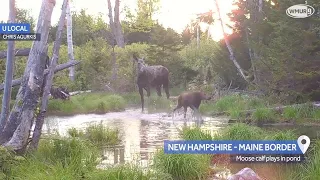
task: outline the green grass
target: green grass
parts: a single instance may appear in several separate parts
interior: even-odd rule
[[[222,98],[216,102],[216,109],[218,112],[222,112],[227,111],[233,106],[237,104],[239,104],[240,100],[242,100],[241,96],[233,95],[231,96],[226,96]]]
[[[88,140],[98,147],[107,146],[111,146],[119,144],[121,141],[121,139],[119,135],[119,131],[116,129],[111,129],[106,127],[101,123],[96,125],[96,124],[88,126],[85,130],[83,133],[83,131],[72,128],[68,130],[68,134],[72,137],[78,137],[83,139]]]
[[[295,132],[291,130],[281,131],[268,131],[258,127],[245,124],[241,123],[236,123],[220,130],[218,135],[212,137],[199,129],[200,128],[193,128],[187,127],[182,131],[182,135],[183,139],[190,140],[205,140],[209,139],[220,140],[296,140],[298,136]],[[259,174],[261,173],[269,177],[271,176],[277,179],[284,179],[286,178],[296,180],[300,178],[291,178],[293,174],[297,174],[297,164],[286,165],[280,164],[257,164],[246,163],[244,164],[237,164],[237,166],[230,166],[234,173],[245,167],[249,167]],[[184,156],[180,155],[173,155],[170,159],[168,158],[165,162],[167,167],[175,166],[171,168],[167,168],[167,172],[175,175],[184,173],[185,169],[181,167],[183,163],[179,161],[187,161],[189,157]],[[314,178],[317,172],[316,168],[320,165],[315,163],[312,167],[307,168],[313,168],[314,172],[313,171]],[[208,165],[203,164],[202,168],[208,170]],[[195,159],[200,157],[193,155],[189,155],[194,157]],[[271,174],[267,171],[272,171],[272,175]],[[214,158],[215,155],[211,156]],[[301,170],[298,171],[300,174]],[[206,161],[202,159],[202,161]],[[178,161],[179,163],[175,163]],[[308,178],[311,180],[312,178]],[[202,173],[205,174],[205,172]]]
[[[170,174],[173,179],[182,180],[205,179],[208,175],[209,172],[211,155],[195,154],[164,154],[164,150],[158,150],[154,157],[153,163],[153,168],[165,174]],[[184,127],[180,132],[181,139],[190,140],[212,140],[212,136],[202,131],[199,127],[192,128],[188,127]]]
[[[207,114],[213,114],[221,112],[225,112],[226,114],[231,116],[232,119],[239,119],[244,118],[244,114],[240,112],[245,110],[252,109],[263,108],[268,106],[268,104],[262,99],[260,99],[256,97],[247,96],[243,95],[227,95],[229,96],[224,96],[219,99],[220,100],[214,101],[209,101],[209,103],[205,103],[201,104],[200,108],[200,112]]]
[[[157,180],[168,180],[172,179],[170,175],[162,173],[154,172],[147,170],[147,172],[145,172],[139,167],[135,165],[132,165],[126,164],[124,165],[119,165],[112,168],[108,168],[104,170],[96,170],[87,174],[86,176],[88,180],[107,180],[105,179],[112,180],[134,180],[132,179],[139,180],[148,180],[152,179]]]
[[[141,100],[140,97],[140,96],[138,92],[131,92],[129,93],[121,94],[121,95],[126,101],[128,105],[133,106],[133,105],[135,106],[140,105]]]
[[[219,129],[219,133],[213,136],[212,136],[206,132],[197,127],[191,128],[193,127],[184,127],[181,132],[181,135],[182,139],[189,140],[296,140],[298,136],[294,130],[287,130],[283,131],[283,130],[279,131],[277,130],[269,131],[255,126],[242,123],[235,123],[220,130]]]
[[[182,138],[182,139],[187,140],[211,140],[213,139],[211,135],[207,133],[202,131],[200,128],[196,127],[195,128],[183,127],[181,132],[180,134]]]
[[[209,171],[210,160],[210,156],[209,155],[187,154],[165,154],[163,150],[159,150],[154,156],[153,167],[154,168],[160,172],[164,173],[165,174],[170,174],[173,179],[180,180],[185,180],[204,179],[206,178]]]
[[[134,165],[129,165],[129,164],[112,167],[103,170],[95,168],[99,163],[98,159],[100,152],[97,147],[89,141],[79,138],[62,138],[55,137],[55,139],[41,139],[39,145],[38,151],[32,153],[27,155],[26,158],[15,164],[12,165],[0,163],[5,166],[6,171],[0,172],[0,176],[9,179],[19,179],[38,180],[42,179],[55,180],[77,180],[81,179],[88,180],[97,180],[101,179],[116,180],[126,180],[137,179],[146,180],[153,179],[166,180],[171,179],[170,175],[149,170],[145,172],[141,168]],[[11,162],[15,159],[13,154],[4,153],[1,148],[1,153],[0,158],[6,155],[6,161]],[[9,167],[11,171],[8,171]]]
[[[18,162],[24,159],[19,156],[15,156],[15,153],[7,149],[0,146],[0,179],[7,179],[5,178],[12,175],[12,169],[18,164],[20,163]]]
[[[285,108],[284,108],[283,112],[283,116],[282,114],[283,118],[285,118],[287,120],[296,120],[298,117],[298,112],[297,108],[291,107],[287,107]]]
[[[317,109],[313,111],[312,116],[314,120],[320,120],[320,109]]]
[[[48,108],[48,114],[63,115],[85,114],[92,113],[106,113],[112,111],[120,111],[124,110],[127,104],[126,100],[122,97],[118,95],[102,93],[86,93],[78,95],[74,96],[73,95],[69,101],[65,101],[57,99],[52,99],[49,101]]]
[[[319,179],[320,169],[320,150],[319,152],[320,145],[320,140],[317,140],[312,147],[312,148],[309,153],[310,154],[308,158],[309,158],[307,163],[301,164],[296,168],[288,179],[310,180],[314,180]]]
[[[230,95],[221,97],[218,101],[209,101],[209,103],[202,103],[200,107],[200,112],[207,115],[219,113],[223,113],[227,115],[232,119],[241,120],[239,121],[249,118],[258,124],[278,122],[282,120],[287,120],[291,121],[308,119],[315,120],[315,121],[320,120],[320,109],[314,108],[310,103],[308,104],[296,107],[288,107],[284,108],[282,115],[269,108],[272,108],[272,103],[268,102],[266,99],[255,97],[243,95]],[[247,118],[246,110],[253,110],[255,111]],[[281,106],[280,104],[276,106]]]
[[[214,103],[210,101],[207,103],[202,102],[199,108],[200,113],[203,114],[209,114],[214,113],[216,107],[215,103]]]
[[[307,118],[312,117],[312,114],[315,109],[314,108],[311,104],[307,103],[307,104],[297,107],[298,112],[297,116],[299,117],[297,118]]]
[[[66,179],[75,180],[80,179],[85,174],[95,169],[97,163],[98,151],[90,142],[81,140],[82,139],[70,138],[67,139],[63,138],[58,139],[45,139],[40,141],[38,151],[27,155],[25,160],[16,165],[12,170],[12,174],[10,175],[10,179],[28,179],[32,180],[49,179],[49,180]]]
[[[274,111],[270,109],[264,108],[260,108],[258,109],[252,113],[251,117],[253,121],[257,122],[257,123],[274,122],[276,121],[276,115]]]
[[[283,112],[282,117],[287,120],[298,120],[305,119],[320,120],[320,109],[315,108],[311,105],[310,104],[306,104],[298,107],[288,107],[284,108]]]
[[[43,179],[56,180],[65,179],[76,180],[80,179],[89,180],[98,180],[102,179],[117,180],[127,180],[136,179],[147,180],[152,179],[167,180],[174,179],[181,180],[206,179],[211,171],[210,168],[211,155],[187,154],[164,154],[163,150],[156,151],[153,163],[146,171],[137,166],[128,164],[111,167],[103,170],[96,169],[97,161],[100,152],[94,141],[86,138],[82,138],[87,132],[99,131],[98,135],[93,137],[99,139],[105,130],[102,125],[95,125],[83,132],[73,129],[68,132],[74,137],[68,138],[55,137],[55,139],[41,139],[39,145],[38,151],[31,154],[27,154],[25,158],[18,158],[5,149],[0,148],[0,169],[0,178],[5,179],[24,179],[37,180]],[[209,139],[221,140],[293,140],[298,138],[294,131],[267,131],[260,128],[245,124],[240,123],[232,125],[220,130],[219,135],[212,136],[197,128],[186,127],[182,129],[181,134],[182,138],[188,140],[211,140]],[[310,160],[307,164],[300,164],[292,166],[274,166],[285,175],[275,175],[278,177],[296,180],[297,179],[307,180],[316,179],[320,172],[320,154],[318,150],[320,146],[320,140],[314,145]],[[245,166],[248,166],[258,173],[265,168],[271,168],[268,164],[259,166],[251,164]],[[104,140],[97,141],[100,142]]]
[[[254,126],[249,125],[241,123],[236,123],[223,129],[218,133],[220,134],[215,135],[214,139],[221,140],[259,140],[264,139],[264,132],[261,128]]]
[[[147,98],[146,97],[145,104],[146,109],[147,107],[148,113],[166,112],[171,112],[173,110],[174,102],[169,99],[168,99],[165,97],[158,97],[154,95]]]
[[[171,111],[172,110],[175,103],[171,100],[169,98],[169,101],[163,93],[162,97],[158,97],[154,91],[150,96],[149,99],[146,95],[144,98],[144,106],[148,113],[167,112]],[[134,93],[130,93],[122,95],[122,96],[127,101],[130,106],[134,106],[140,108],[141,106],[141,101],[140,96],[138,92]]]

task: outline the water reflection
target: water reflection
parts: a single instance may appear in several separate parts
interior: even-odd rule
[[[45,123],[43,129],[43,133],[50,133],[57,132],[63,136],[67,135],[67,130],[73,127],[77,129],[83,129],[92,123],[102,123],[108,127],[113,128],[117,128],[120,130],[120,134],[122,138],[122,145],[116,148],[116,150],[112,149],[105,149],[102,165],[118,163],[122,161],[132,163],[137,163],[143,167],[148,166],[153,154],[158,148],[162,148],[163,144],[163,140],[170,139],[172,140],[179,139],[179,133],[178,129],[183,127],[185,125],[195,125],[195,122],[189,121],[185,122],[182,114],[176,114],[174,118],[166,113],[145,114],[139,109],[129,109],[123,112],[115,112],[102,115],[96,115],[92,114],[86,115],[78,115],[70,117],[49,117],[45,119]],[[227,118],[221,118],[217,119],[206,117],[201,117],[204,119],[204,123],[201,128],[213,134],[220,128],[226,125],[228,120]],[[188,117],[192,116],[188,113]]]

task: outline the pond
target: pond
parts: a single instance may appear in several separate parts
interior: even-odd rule
[[[150,165],[150,161],[154,152],[159,148],[163,148],[163,140],[171,139],[169,140],[179,139],[179,131],[184,125],[191,126],[196,124],[191,119],[192,116],[189,109],[187,116],[187,121],[184,121],[182,112],[178,113],[175,113],[174,118],[167,113],[154,113],[150,114],[146,113],[142,113],[140,108],[135,109],[128,109],[122,112],[114,112],[101,115],[91,114],[70,116],[66,117],[56,116],[46,117],[42,133],[47,134],[58,132],[62,136],[67,136],[67,130],[73,127],[77,129],[84,129],[92,123],[102,123],[107,127],[119,129],[122,140],[122,144],[118,147],[116,151],[106,149],[104,153],[104,159],[101,164],[101,167],[103,167],[120,162],[131,163],[135,163],[143,167]],[[216,133],[218,129],[227,125],[228,123],[228,118],[218,117],[220,118],[213,118],[202,116],[204,123],[201,127],[202,129],[211,134]]]

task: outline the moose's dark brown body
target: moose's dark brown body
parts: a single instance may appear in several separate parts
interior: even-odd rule
[[[187,108],[190,107],[193,111],[198,110],[202,100],[209,100],[212,98],[210,97],[205,95],[205,93],[198,91],[194,92],[185,92],[179,95],[178,99],[178,103],[176,108],[172,111],[174,112],[182,107],[184,107],[184,118],[186,118],[186,116]]]
[[[169,91],[169,70],[165,67],[161,65],[152,66],[148,66],[144,61],[144,57],[140,59],[133,55],[134,60],[137,62],[137,69],[138,73],[137,78],[137,83],[139,90],[139,92],[141,99],[142,112],[144,109],[144,100],[143,89],[145,89],[149,98],[150,94],[150,89],[152,88],[156,88],[157,94],[158,96],[162,96],[161,93],[161,87],[163,87],[165,91],[168,100],[170,96]]]

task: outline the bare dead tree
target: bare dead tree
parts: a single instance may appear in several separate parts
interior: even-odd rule
[[[31,125],[33,121],[34,111],[38,103],[39,96],[40,92],[40,88],[42,84],[44,75],[44,69],[47,56],[47,43],[49,31],[51,20],[52,12],[56,2],[55,0],[43,0],[37,24],[36,32],[41,34],[41,41],[34,41],[30,52],[20,88],[18,92],[14,106],[10,114],[9,119],[4,129],[0,135],[0,144],[10,147],[14,150],[19,151],[24,149],[28,138]]]
[[[233,62],[241,76],[241,77],[249,83],[250,83],[249,79],[248,78],[245,74],[245,72],[241,67],[239,63],[238,63],[236,59],[232,48],[230,44],[226,34],[225,31],[223,21],[221,17],[220,8],[219,10],[218,0],[215,0],[217,10],[223,33],[224,36],[224,40],[228,49],[230,56],[230,60]]]
[[[124,36],[123,34],[121,25],[119,15],[120,17],[120,10],[119,12],[120,4],[120,0],[115,0],[114,15],[114,20],[115,32],[117,44],[119,47],[124,48],[125,45],[124,40]]]
[[[47,107],[49,98],[50,90],[51,89],[54,75],[54,70],[57,65],[57,64],[59,57],[59,52],[61,44],[62,38],[61,38],[64,26],[66,14],[66,12],[68,8],[68,0],[64,0],[63,2],[61,15],[60,18],[57,31],[56,34],[56,38],[53,49],[53,54],[51,62],[49,68],[49,73],[48,73],[44,90],[41,103],[40,110],[40,111],[37,116],[35,128],[30,146],[30,149],[33,150],[37,149],[44,121],[44,117],[46,112]]]
[[[15,59],[14,55],[15,43],[14,41],[8,41],[7,54],[6,68],[5,77],[5,82],[4,93],[2,101],[2,107],[0,121],[0,131],[2,131],[8,119],[9,114],[10,110],[10,104],[12,88],[11,89],[14,70],[14,63]],[[15,0],[10,0],[9,3],[9,18],[8,23],[14,23],[15,21]]]
[[[72,28],[72,16],[70,8],[70,0],[69,0],[67,6],[66,16],[67,22],[67,35],[68,51],[68,55],[69,61],[75,60],[74,59],[73,43]],[[75,67],[73,66],[72,65],[69,69],[69,76],[71,81],[74,81],[75,79]]]
[[[112,1],[108,0],[108,6],[109,14],[108,12],[109,19],[109,23],[111,30],[113,47],[112,56],[113,69],[112,76],[112,81],[114,81],[118,78],[117,77],[118,68],[116,60],[116,55],[114,51],[114,45],[116,45],[122,48],[124,48],[125,44],[124,41],[124,37],[119,17],[120,13],[119,9],[120,7],[120,2],[119,0],[115,0],[114,15],[113,15],[112,11],[112,7],[111,2]],[[115,44],[114,42],[115,40]]]

